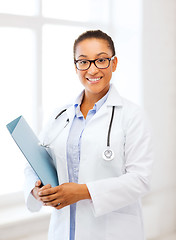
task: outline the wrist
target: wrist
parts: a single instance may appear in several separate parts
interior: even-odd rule
[[[81,192],[82,200],[87,199],[91,199],[91,197],[88,189],[86,184],[80,184],[81,190]]]

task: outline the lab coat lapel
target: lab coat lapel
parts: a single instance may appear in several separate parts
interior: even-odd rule
[[[62,114],[66,114],[66,118],[69,119],[69,122],[58,137],[55,143],[55,154],[59,161],[57,161],[58,166],[57,167],[59,178],[60,185],[61,184],[69,181],[68,174],[67,157],[67,141],[70,130],[75,113],[74,105],[71,105],[71,106],[67,108],[66,112]]]
[[[65,152],[64,150],[65,156],[64,156],[66,160],[66,153],[67,141],[71,126],[72,126],[72,124],[75,114],[75,109],[74,105],[70,106],[66,111],[66,112],[68,119],[69,122],[66,128],[65,127],[65,132],[64,136],[62,140],[64,144],[63,144],[65,147]]]
[[[109,122],[111,107],[113,106],[117,106],[121,107],[122,105],[122,101],[120,96],[114,86],[112,85],[110,90],[108,98],[101,108],[99,110],[92,118],[89,122],[88,124],[90,124],[93,120],[94,119],[101,117],[104,115],[108,114],[109,116],[108,120]],[[67,108],[66,113],[69,120],[69,124],[65,127],[64,132],[64,134],[62,134],[62,152],[61,157],[63,160],[63,168],[61,169],[65,169],[64,173],[68,172],[67,165],[67,161],[64,160],[67,159],[67,141],[70,130],[75,114],[75,107],[73,103],[72,105]],[[68,175],[67,173],[67,177],[63,172],[59,174],[62,176],[62,181],[60,182],[68,181]]]
[[[114,106],[121,107],[123,105],[122,100],[122,99],[119,94],[114,85],[112,83],[108,98],[105,104],[107,105],[105,106]]]
[[[112,83],[110,90],[109,95],[106,101],[96,114],[94,115],[90,121],[90,122],[94,119],[101,117],[105,114],[108,113],[108,115],[111,111],[111,107],[113,106],[117,106],[115,107],[121,108],[123,105],[122,99],[119,94],[114,85]]]
[[[66,111],[66,113],[68,117],[69,121],[69,126],[71,122],[72,123],[73,120],[75,115],[75,109],[74,105],[71,105]]]

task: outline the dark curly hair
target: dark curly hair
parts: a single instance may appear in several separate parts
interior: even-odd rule
[[[73,50],[74,60],[75,58],[75,54],[77,45],[82,41],[84,40],[93,38],[106,40],[110,49],[111,49],[114,57],[115,53],[115,50],[114,43],[111,37],[102,31],[100,30],[90,30],[88,31],[87,31],[83,33],[76,39],[74,43]]]

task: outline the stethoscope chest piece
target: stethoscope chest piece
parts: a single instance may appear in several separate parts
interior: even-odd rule
[[[105,149],[105,151],[103,151],[103,156],[102,156],[105,161],[110,161],[114,159],[114,154],[113,150],[108,147],[108,148]]]
[[[114,115],[115,107],[114,105],[112,108],[112,111],[111,118],[108,131],[107,142],[107,146],[105,150],[103,152],[102,156],[105,161],[110,161],[114,159],[114,153],[112,149],[110,147],[110,136],[112,125]]]

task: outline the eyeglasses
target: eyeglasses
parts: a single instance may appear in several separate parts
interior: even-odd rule
[[[77,69],[82,71],[84,70],[88,70],[90,68],[91,64],[91,63],[95,63],[93,64],[99,69],[105,69],[109,67],[110,63],[110,61],[114,59],[116,57],[114,56],[110,58],[98,58],[94,60],[88,60],[84,59],[78,60],[74,60],[74,62],[76,66]]]

